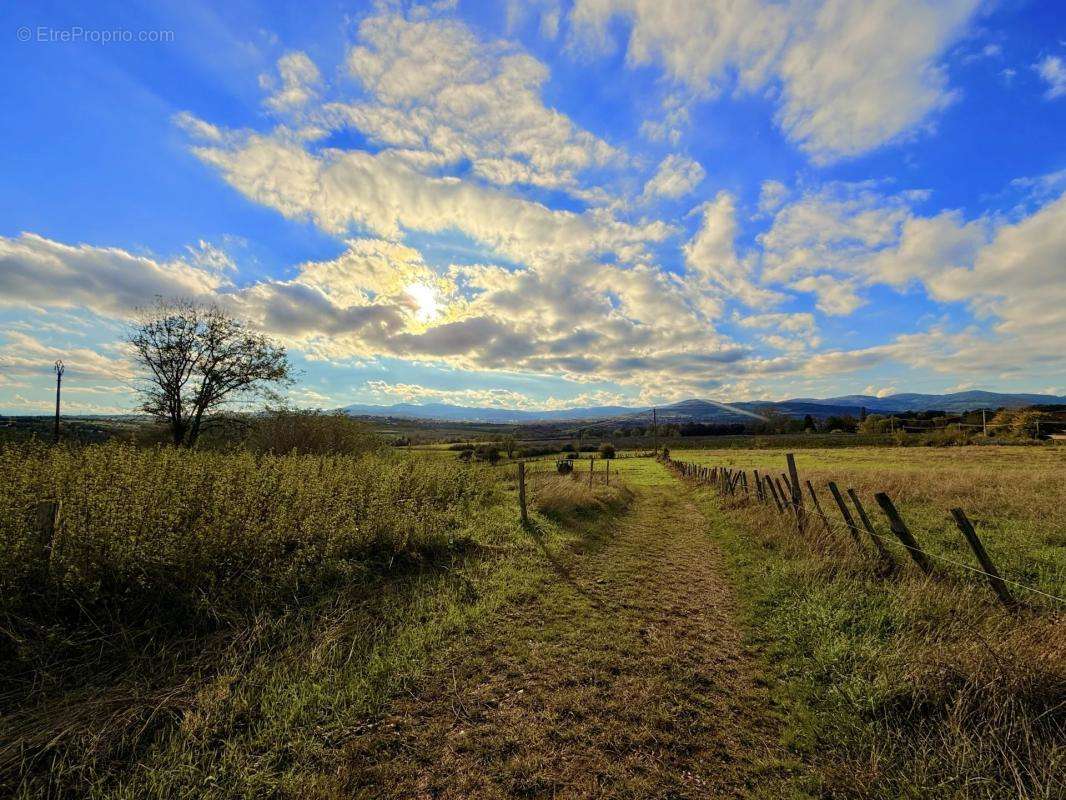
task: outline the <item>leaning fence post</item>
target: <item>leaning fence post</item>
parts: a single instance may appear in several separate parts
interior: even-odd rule
[[[977,559],[985,573],[993,590],[1006,608],[1014,608],[1017,604],[984,547],[968,517],[961,508],[952,508],[951,513],[955,522],[974,552]]]
[[[894,564],[893,559],[878,537],[854,488],[849,487],[848,493],[853,502],[861,520],[874,545],[883,559],[890,563]]]
[[[905,524],[887,494],[882,492],[875,495],[875,499],[889,520],[891,528],[907,549],[918,566],[927,574],[931,574],[931,567],[926,556],[920,549],[918,543]]]
[[[857,545],[862,549],[862,545],[858,535],[858,530],[852,517],[835,482],[829,481],[827,485],[834,499],[837,504],[849,532]]]
[[[802,492],[795,461],[794,454],[788,453],[786,457],[791,486],[792,498],[798,531],[801,535],[804,531],[805,516],[803,504]]]
[[[832,534],[832,529],[828,519],[823,510],[815,490],[809,479],[805,482],[815,510],[820,518],[827,533]]]
[[[784,507],[778,494],[778,491],[773,481],[769,476],[765,476],[765,480],[769,488],[776,507],[779,513],[784,513]]]
[[[518,466],[519,497],[521,516],[521,520],[523,527],[528,526],[528,520],[526,494],[525,467],[524,461],[519,461]]]
[[[794,506],[789,499],[789,494],[786,490],[787,480],[783,474],[781,479],[775,479],[780,494],[781,500],[786,510],[794,510]]]

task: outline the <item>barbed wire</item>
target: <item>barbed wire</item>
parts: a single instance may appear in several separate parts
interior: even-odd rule
[[[859,535],[865,533],[881,541],[903,549],[908,552],[918,552],[935,560],[952,565],[993,580],[997,579],[1017,588],[1036,594],[1066,605],[1066,598],[1061,597],[1006,577],[994,575],[971,565],[919,548],[910,547],[902,542],[871,530],[861,529],[856,525],[836,521],[824,513],[804,505],[804,512],[822,518],[833,529],[840,524]],[[690,462],[673,461],[673,463],[700,468],[714,469],[714,467],[708,467]],[[697,482],[706,485],[713,486],[713,482],[696,477]],[[763,476],[772,481],[771,472],[767,472]],[[737,470],[742,473],[748,470]]]

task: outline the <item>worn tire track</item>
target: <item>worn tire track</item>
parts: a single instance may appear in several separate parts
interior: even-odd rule
[[[536,592],[504,607],[488,625],[457,643],[411,695],[396,699],[379,723],[349,744],[339,778],[346,792],[357,797],[471,798],[538,797],[641,797],[700,798],[740,796],[759,785],[761,772],[772,760],[773,733],[765,695],[756,679],[756,661],[743,649],[733,593],[723,578],[722,557],[706,532],[708,523],[680,482],[639,488],[633,508],[571,551],[545,561]]]

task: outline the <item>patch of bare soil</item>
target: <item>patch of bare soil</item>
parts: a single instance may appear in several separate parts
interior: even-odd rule
[[[631,511],[588,535],[577,548],[546,557],[534,591],[516,598],[486,625],[457,642],[412,695],[396,698],[386,714],[347,744],[337,789],[354,797],[453,798],[563,797],[712,798],[741,796],[760,785],[760,775],[772,760],[773,724],[755,674],[755,661],[742,650],[732,593],[722,578],[722,559],[703,528],[707,524],[682,487],[674,484],[642,488]]]

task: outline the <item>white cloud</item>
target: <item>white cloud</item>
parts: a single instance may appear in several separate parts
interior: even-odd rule
[[[1047,88],[1045,92],[1045,97],[1050,100],[1059,98],[1066,95],[1066,64],[1061,57],[1049,55],[1035,64],[1034,68],[1038,74],[1047,84]]]
[[[566,115],[545,105],[540,95],[550,73],[545,65],[507,41],[479,41],[468,27],[455,20],[407,18],[398,13],[385,12],[368,17],[359,26],[358,44],[348,53],[347,68],[372,98],[366,102],[336,102],[325,105],[318,121],[327,128],[351,124],[382,145],[411,151],[438,164],[454,164],[467,158],[476,174],[498,184],[520,183],[565,190],[589,200],[598,196],[582,188],[578,178],[583,171],[625,162],[624,154],[603,140],[574,125]],[[558,10],[549,9],[541,19],[548,35],[558,23]]]
[[[863,300],[856,294],[854,282],[850,281],[828,274],[815,274],[790,283],[794,289],[815,294],[817,299],[817,308],[824,313],[830,315],[849,315],[864,304]]]
[[[549,397],[543,400],[533,398],[526,394],[508,389],[444,389],[409,383],[390,383],[384,380],[370,380],[365,383],[361,391],[384,403],[407,402],[418,403],[439,402],[457,405],[509,409],[534,410],[554,410],[576,407],[614,405],[631,405],[634,401],[631,396],[604,390],[585,391],[566,398]]]
[[[878,388],[871,384],[866,386],[862,391],[861,394],[874,396],[878,398],[883,398],[895,394],[897,390],[895,386],[890,386]]]
[[[1024,335],[1030,342],[1042,342],[1044,352],[1062,352],[1061,343],[1066,340],[1066,284],[1063,280],[1062,252],[1066,252],[1066,193],[1028,217],[997,229],[993,239],[978,251],[969,264],[960,265],[932,276],[928,282],[932,295],[941,301],[968,301],[978,313],[999,318],[998,329],[1003,334]]]
[[[217,269],[203,269],[182,260],[162,262],[115,248],[63,244],[34,234],[24,233],[17,238],[0,237],[0,306],[24,307],[28,305],[66,308],[86,307],[104,315],[124,318],[136,307],[150,303],[155,295],[194,297],[210,296],[228,284]]]
[[[399,239],[405,230],[432,232],[457,230],[506,256],[525,263],[552,258],[573,258],[595,253],[614,252],[627,259],[639,255],[645,242],[664,240],[674,229],[655,221],[635,225],[617,221],[606,212],[555,211],[537,203],[458,179],[426,177],[390,152],[328,150],[316,155],[308,152],[299,141],[279,135],[229,134],[226,145],[206,144],[193,150],[202,160],[218,169],[229,183],[250,198],[295,219],[311,218],[322,230],[343,236],[355,226],[386,238]]]
[[[676,154],[670,154],[661,162],[654,176],[648,180],[644,187],[643,196],[646,199],[662,198],[677,199],[690,193],[701,183],[706,175],[705,171],[699,163],[690,158]]]
[[[3,332],[3,341],[0,345],[0,366],[6,375],[38,376],[51,374],[55,360],[63,360],[70,378],[88,377],[120,382],[130,379],[134,373],[132,362],[124,357],[111,357],[89,347],[58,347],[44,343],[32,335],[16,331],[8,330]]]
[[[634,67],[658,61],[671,78],[705,97],[715,96],[734,81],[740,91],[762,91],[769,86],[780,85],[778,125],[818,163],[859,155],[911,132],[955,98],[937,61],[947,47],[960,36],[979,3],[975,0],[942,0],[933,3],[908,0],[874,0],[858,3],[841,0],[774,2],[767,0],[738,0],[728,3],[675,3],[665,8],[659,0],[577,0],[571,13],[575,50],[610,49],[609,26],[615,17],[621,16],[631,24],[626,58]]]
[[[702,223],[696,234],[683,248],[686,267],[698,280],[722,293],[739,299],[749,306],[764,306],[777,302],[782,297],[777,293],[756,284],[752,259],[740,259],[735,251],[736,223],[735,199],[729,192],[723,191],[702,206]]]
[[[322,76],[317,67],[305,53],[297,51],[284,54],[277,62],[278,77],[267,74],[261,75],[259,81],[262,88],[272,92],[264,102],[267,107],[277,112],[290,112],[301,108],[317,98]]]
[[[778,209],[787,198],[789,194],[789,190],[782,182],[774,180],[767,180],[762,183],[760,190],[760,197],[758,203],[758,210],[760,214],[768,214]]]

